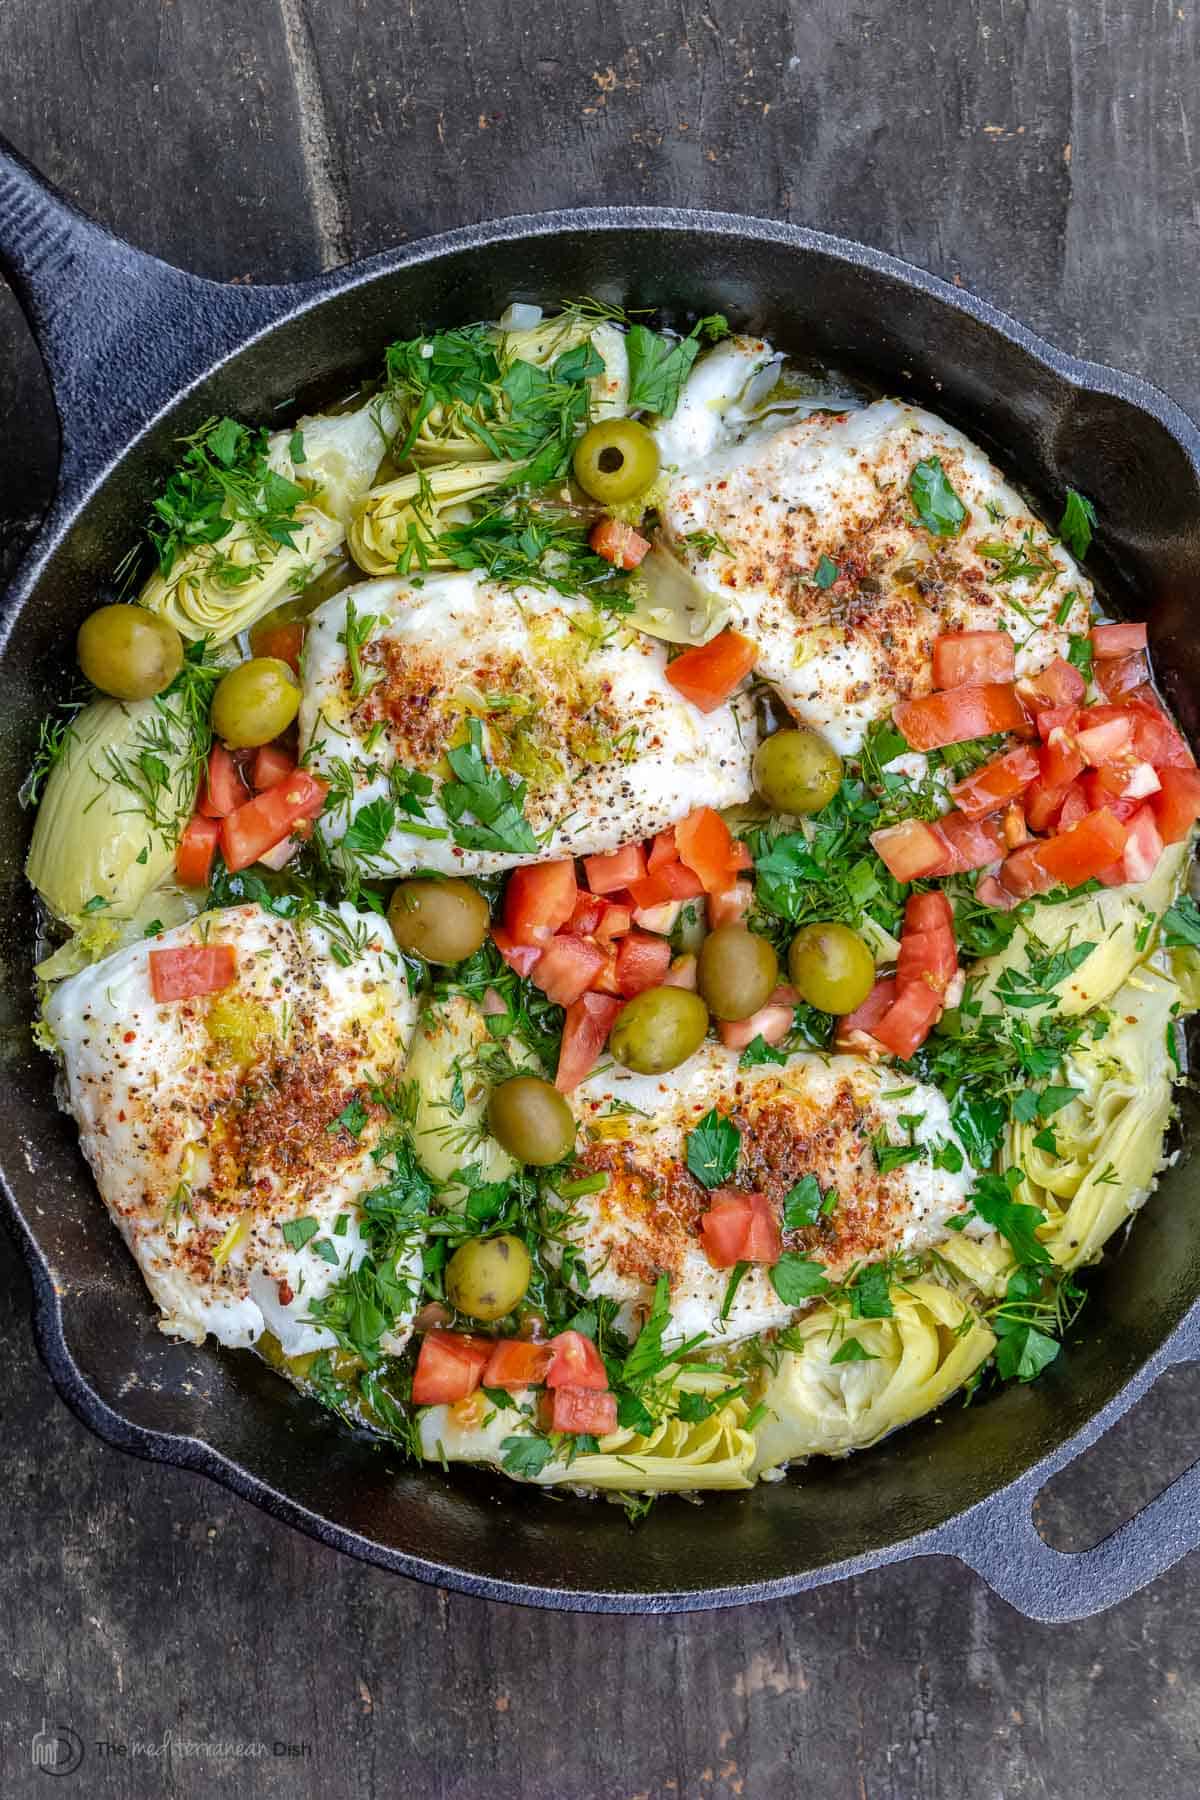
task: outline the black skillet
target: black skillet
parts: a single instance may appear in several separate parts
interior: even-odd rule
[[[621,208],[554,213],[465,228],[296,286],[224,287],[178,271],[129,247],[83,217],[0,142],[0,264],[17,291],[49,372],[63,432],[58,493],[41,533],[7,595],[0,625],[0,859],[6,1083],[0,1130],[5,1200],[33,1278],[36,1338],[61,1395],[102,1438],[136,1454],[200,1470],[326,1543],[407,1575],[489,1597],[574,1609],[669,1612],[791,1594],[914,1556],[957,1555],[1030,1617],[1064,1621],[1097,1611],[1131,1593],[1200,1542],[1200,1464],[1094,1549],[1072,1556],[1049,1549],[1031,1523],[1038,1490],[1128,1409],[1167,1366],[1200,1357],[1200,1187],[1188,1162],[1171,1169],[1132,1235],[1095,1273],[1076,1343],[1034,1384],[914,1425],[866,1455],[812,1467],[746,1496],[713,1496],[700,1508],[666,1500],[635,1530],[615,1507],[532,1493],[481,1472],[414,1468],[294,1394],[252,1356],[171,1344],[157,1333],[142,1281],[100,1206],[70,1123],[55,1107],[50,1063],[30,1045],[32,909],[21,872],[29,825],[16,800],[43,713],[59,693],[74,631],[140,526],[147,494],[174,460],[174,440],[216,412],[262,420],[284,401],[300,407],[347,390],[397,334],[498,314],[511,299],[588,294],[681,319],[709,311],[930,405],[983,442],[1053,516],[1068,483],[1101,501],[1097,567],[1116,606],[1149,618],[1157,670],[1193,738],[1200,727],[1200,639],[1191,602],[1200,562],[1200,433],[1170,400],[1140,381],[1063,355],[982,302],[886,255],[804,229],[721,214]]]

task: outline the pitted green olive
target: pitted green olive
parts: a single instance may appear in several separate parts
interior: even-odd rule
[[[125,701],[147,700],[165,690],[179,673],[183,662],[182,636],[168,620],[133,604],[114,604],[99,608],[84,620],[77,637],[77,657],[84,675],[100,692]]]
[[[388,907],[388,919],[399,948],[437,964],[454,964],[476,953],[487,936],[490,914],[486,898],[467,881],[455,878],[440,880],[416,878],[400,882],[393,890]]]
[[[476,1238],[460,1246],[450,1257],[445,1270],[446,1295],[457,1311],[482,1322],[494,1322],[509,1314],[527,1292],[532,1272],[531,1259],[524,1243],[514,1234],[503,1234],[490,1238]]]
[[[286,663],[275,657],[254,657],[233,669],[218,682],[212,705],[212,725],[217,735],[229,748],[246,748],[262,746],[280,735],[293,721],[299,708],[300,692],[296,677]]]
[[[789,950],[789,971],[792,983],[802,999],[822,1011],[843,1016],[855,1010],[870,993],[875,981],[874,956],[865,941],[846,925],[838,923],[819,923],[804,927],[795,936]]]
[[[492,1089],[488,1105],[488,1123],[492,1136],[521,1163],[545,1168],[560,1161],[570,1153],[575,1141],[575,1122],[568,1103],[551,1083],[535,1076],[518,1076],[501,1083]]]
[[[709,1020],[708,1008],[699,995],[681,988],[664,986],[646,990],[626,1003],[617,1016],[610,1035],[609,1050],[617,1062],[636,1073],[660,1074],[679,1066],[698,1049],[706,1034]]]
[[[754,754],[753,779],[758,794],[774,811],[793,814],[809,814],[819,811],[831,801],[838,790],[842,777],[842,762],[836,751],[818,732],[805,728],[779,730],[762,741]]]
[[[573,452],[575,479],[589,496],[605,505],[620,505],[648,489],[658,475],[659,461],[655,440],[646,427],[631,419],[615,418],[598,422],[586,431]]]
[[[717,1019],[730,1022],[746,1019],[764,1005],[778,982],[778,959],[770,941],[739,924],[730,923],[718,927],[706,937],[700,949],[698,963],[698,988],[711,1012]]]

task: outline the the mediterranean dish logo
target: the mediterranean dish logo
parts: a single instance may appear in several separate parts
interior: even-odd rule
[[[60,1724],[49,1724],[43,1719],[40,1730],[34,1735],[31,1745],[31,1759],[34,1767],[52,1776],[64,1776],[74,1773],[82,1763],[84,1755],[83,1741],[70,1727]]]
[[[90,1745],[91,1756],[100,1761],[141,1760],[152,1762],[180,1760],[223,1761],[281,1759],[311,1760],[313,1753],[311,1744],[305,1742],[194,1738],[183,1737],[168,1728],[160,1738],[96,1739]],[[31,1740],[31,1760],[34,1767],[49,1775],[59,1777],[76,1773],[85,1758],[85,1741],[70,1726],[44,1721]]]

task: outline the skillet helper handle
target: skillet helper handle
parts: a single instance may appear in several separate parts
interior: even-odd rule
[[[272,321],[286,305],[289,289],[227,286],[188,274],[127,244],[84,215],[0,136],[0,272],[10,281],[35,338],[50,381],[62,434],[57,502],[60,507],[81,498],[150,422],[207,369]]]
[[[1037,1471],[949,1527],[936,1547],[966,1562],[999,1595],[1028,1618],[1047,1623],[1067,1623],[1089,1617],[1123,1601],[1174,1566],[1186,1554],[1200,1546],[1200,1463],[1198,1459],[1141,1509],[1093,1547],[1081,1552],[1061,1552],[1046,1544],[1035,1526],[1032,1509],[1046,1477]],[[1200,1307],[1182,1325],[1156,1361],[1143,1390],[1169,1365],[1200,1360]]]

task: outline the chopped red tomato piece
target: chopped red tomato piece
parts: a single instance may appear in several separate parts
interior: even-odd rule
[[[285,750],[275,744],[269,744],[257,749],[251,768],[251,781],[256,791],[263,791],[275,786],[290,775],[295,767],[295,759]]]
[[[940,875],[967,872],[999,859],[1004,853],[1003,835],[994,818],[971,819],[961,812],[951,811],[936,821],[932,829],[944,846],[944,861],[935,872]]]
[[[908,820],[898,825],[883,828],[871,834],[871,844],[896,881],[905,882],[923,878],[941,870],[947,855],[946,845],[930,826],[918,820]]]
[[[1077,706],[1084,700],[1087,684],[1081,671],[1059,656],[1037,674],[1024,677],[1016,684],[1019,697],[1036,713],[1044,709],[1054,709],[1065,706]]]
[[[329,786],[305,770],[297,769],[288,779],[243,804],[221,821],[221,849],[227,868],[233,873],[250,866],[265,852],[283,841],[301,820],[314,818],[321,812]]]
[[[521,977],[528,977],[542,954],[542,945],[518,944],[507,929],[501,925],[492,925],[492,938],[506,963]]]
[[[1094,665],[1094,680],[1109,701],[1115,702],[1149,682],[1149,666],[1144,652],[1135,652],[1123,657],[1097,659]]]
[[[621,1000],[597,993],[585,993],[567,1009],[555,1082],[560,1092],[570,1092],[583,1081],[595,1066],[605,1045],[613,1022],[621,1007]]]
[[[662,984],[670,965],[672,948],[666,938],[635,929],[621,939],[617,952],[616,975],[618,991],[628,999],[643,991]]]
[[[251,633],[251,650],[256,657],[276,658],[288,664],[294,672],[299,673],[300,659],[304,641],[305,627],[302,620],[255,626]]]
[[[1077,777],[1085,768],[1085,755],[1069,731],[1062,728],[1054,728],[1039,752],[1040,782],[1048,790],[1063,788]],[[1078,716],[1086,719],[1086,713]]]
[[[617,970],[618,958],[616,945],[610,943],[599,947],[603,960],[602,964],[590,983],[590,990],[609,995],[621,995],[621,989]]]
[[[1027,715],[1010,683],[989,683],[958,687],[898,704],[893,713],[895,724],[913,749],[928,750],[997,733],[1029,735],[1030,729]]]
[[[603,909],[606,903],[601,897],[593,895],[584,889],[579,889],[571,917],[568,923],[568,928],[574,935],[589,936],[594,933],[603,915]]]
[[[924,893],[909,895],[905,905],[903,931],[918,932],[945,928],[952,931],[954,922],[952,905],[943,891],[932,891]]]
[[[515,868],[510,874],[504,900],[504,925],[516,943],[543,945],[571,919],[577,898],[577,885],[573,858]]]
[[[1015,646],[1012,637],[1005,631],[977,630],[943,634],[935,638],[932,651],[933,683],[936,689],[946,690],[968,685],[1011,682],[1015,674]]]
[[[641,909],[658,906],[668,902],[699,898],[705,891],[700,877],[682,863],[662,863],[653,873],[631,883],[628,890],[637,908]]]
[[[902,990],[898,986],[896,999],[882,1018],[870,1026],[870,1034],[887,1050],[901,1060],[907,1060],[924,1041],[940,1015],[944,997],[928,984],[915,980]]]
[[[418,1406],[449,1404],[466,1398],[478,1388],[493,1351],[492,1340],[466,1333],[435,1331],[427,1334],[422,1340],[412,1382],[412,1401]]]
[[[685,697],[705,713],[713,711],[727,700],[753,668],[757,658],[757,644],[736,631],[728,627],[704,645],[687,649],[666,666],[666,679]]]
[[[749,857],[745,846],[735,840],[721,816],[713,808],[703,807],[694,811],[675,827],[675,840],[679,856],[683,864],[699,878],[706,893],[713,894],[727,889],[738,872],[749,866]]]
[[[549,1431],[570,1434],[588,1434],[603,1438],[617,1428],[617,1402],[615,1394],[584,1388],[561,1387],[546,1397],[545,1420]]]
[[[772,1047],[783,1041],[791,1031],[799,997],[795,990],[785,985],[775,989],[764,1006],[744,1020],[717,1023],[717,1032],[721,1042],[728,1049],[743,1050],[759,1036]]]
[[[552,1357],[546,1377],[547,1386],[552,1389],[564,1387],[602,1391],[608,1387],[608,1376],[603,1359],[593,1340],[582,1333],[574,1330],[568,1330],[556,1335],[550,1342]]]
[[[1079,707],[1069,704],[1055,706],[1038,711],[1036,715],[1036,720],[1039,736],[1044,742],[1049,741],[1056,731],[1063,731],[1069,733],[1074,729],[1079,713]]]
[[[776,1263],[782,1252],[782,1240],[778,1218],[766,1195],[731,1189],[716,1189],[711,1196],[709,1209],[700,1219],[700,1229],[706,1256],[715,1268],[730,1268],[741,1262]]]
[[[1143,622],[1131,623],[1123,622],[1095,626],[1091,629],[1090,636],[1094,654],[1097,659],[1122,657],[1130,653],[1146,650],[1147,644],[1147,625]]]
[[[633,924],[657,936],[669,937],[675,927],[685,902],[677,900],[668,900],[649,907],[635,907],[632,914]]]
[[[970,817],[979,817],[999,809],[1030,785],[1039,775],[1039,760],[1037,754],[1027,746],[1022,745],[982,767],[950,788],[950,793],[957,806]]]
[[[1093,809],[1083,782],[1077,779],[1068,786],[1057,813],[1056,828],[1060,831],[1065,831],[1077,824]]]
[[[895,1003],[897,985],[894,976],[877,979],[873,988],[864,1001],[851,1014],[843,1016],[839,1021],[837,1031],[837,1041],[839,1046],[853,1047],[852,1038],[855,1032],[873,1033],[874,1028]]]
[[[639,565],[650,549],[650,541],[643,537],[628,523],[608,517],[596,524],[589,533],[589,544],[594,552],[620,569],[631,570]]]
[[[1010,853],[1000,870],[998,879],[1002,889],[1016,900],[1023,899],[1035,894],[1045,892],[1055,884],[1052,876],[1043,868],[1038,855],[1041,846],[1040,842],[1033,842]]]
[[[646,873],[646,860],[641,844],[632,843],[613,852],[584,858],[585,877],[592,894],[605,895],[630,887],[633,882],[643,878]]]
[[[1129,830],[1111,811],[1102,808],[1094,811],[1074,826],[1036,847],[1036,855],[1041,866],[1051,878],[1053,884],[1075,887],[1098,875],[1122,856]]]
[[[1002,887],[996,876],[989,874],[982,877],[976,887],[975,894],[980,903],[999,910],[1009,911],[1018,903],[1016,896]]]
[[[1138,809],[1140,803],[1136,798],[1120,796],[1109,783],[1108,776],[1109,772],[1105,770],[1089,770],[1080,780],[1088,811],[1103,807],[1113,812],[1119,819],[1128,820]]]
[[[607,959],[605,950],[586,939],[559,932],[544,946],[531,972],[531,979],[554,1003],[566,1007],[578,1000],[593,984],[605,967]]]
[[[1132,745],[1133,733],[1133,720],[1126,716],[1119,716],[1092,722],[1092,708],[1079,716],[1083,728],[1076,731],[1075,742],[1086,763],[1092,767],[1100,767],[1113,761]]]
[[[943,995],[958,968],[956,941],[952,930],[944,925],[930,930],[903,932],[896,969],[896,988],[899,997],[912,982],[921,982]]]
[[[1165,846],[1150,805],[1144,805],[1128,820],[1128,835],[1120,861],[1109,870],[1100,873],[1099,878],[1108,885],[1139,883],[1148,880],[1156,866]]]
[[[482,1375],[482,1385],[486,1388],[514,1391],[543,1383],[552,1361],[554,1352],[551,1345],[515,1338],[505,1338],[495,1343]]]
[[[725,889],[707,896],[707,921],[710,929],[715,929],[722,924],[740,922],[749,911],[753,903],[753,885],[750,881],[738,880]]]
[[[1026,820],[1030,828],[1037,832],[1045,832],[1049,830],[1057,818],[1070,785],[1070,781],[1056,786],[1050,786],[1039,779],[1030,786],[1023,799]]]
[[[1159,831],[1165,844],[1183,842],[1200,816],[1200,770],[1166,767],[1159,771],[1160,792],[1152,797],[1151,804]]]
[[[176,873],[181,884],[188,887],[205,887],[208,883],[213,859],[218,843],[220,829],[219,820],[196,814],[189,822],[182,834],[176,849]]]
[[[1139,758],[1150,762],[1159,770],[1166,766],[1179,767],[1194,767],[1195,760],[1188,745],[1167,717],[1152,688],[1147,686],[1133,692],[1123,703],[1124,710],[1132,715],[1134,723],[1134,749]]]
[[[206,817],[220,819],[233,812],[250,797],[233,754],[221,744],[214,744],[210,752],[197,810]]]
[[[646,863],[647,872],[652,872],[665,863],[679,860],[679,855],[674,828],[670,827],[656,834],[651,844]]]
[[[189,946],[150,951],[148,957],[150,984],[155,1001],[161,1003],[192,998],[224,990],[236,980],[237,958],[235,948],[227,944]]]

